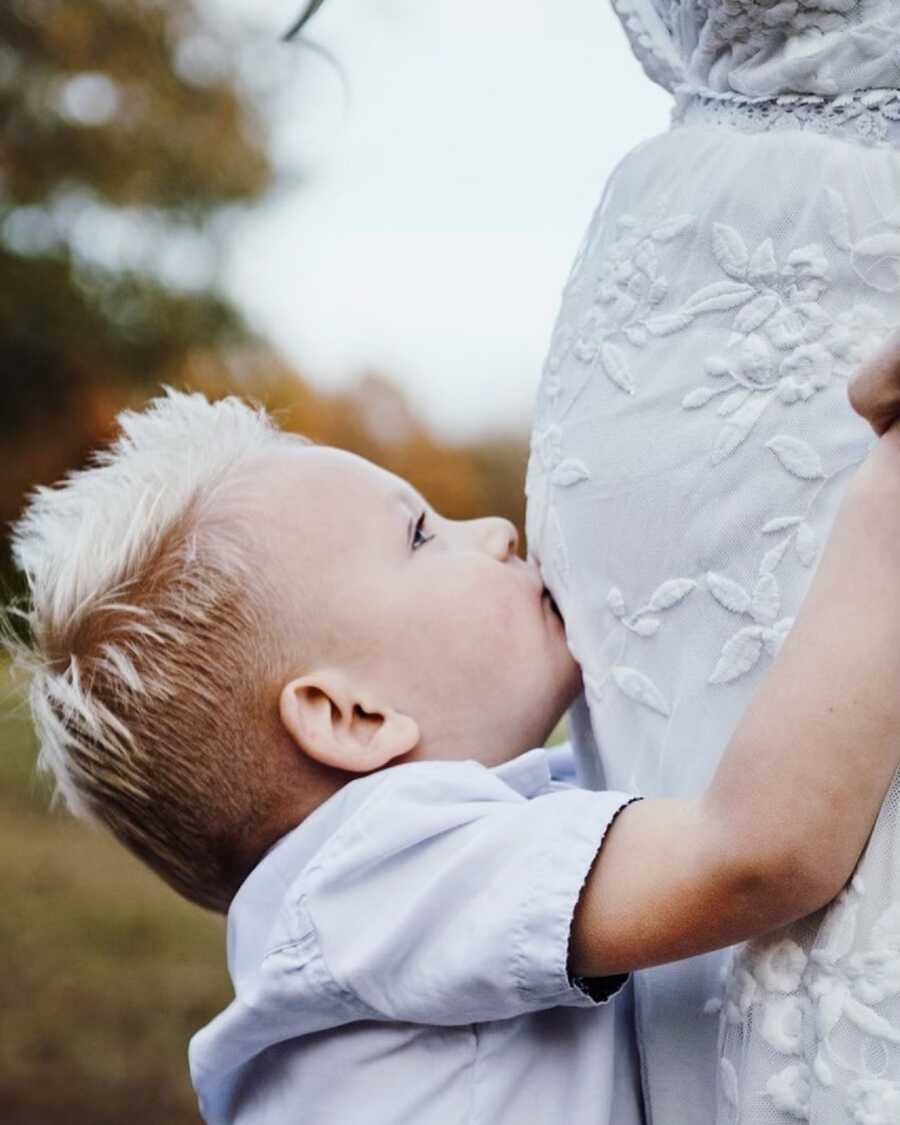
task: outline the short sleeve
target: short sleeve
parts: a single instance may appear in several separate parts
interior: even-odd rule
[[[588,1007],[604,1002],[625,978],[589,983],[571,981],[567,969],[570,928],[581,889],[614,816],[633,799],[632,795],[560,787],[528,798],[477,762],[414,764],[396,767],[362,807],[342,825],[303,874],[297,904],[304,928],[312,927],[324,964],[341,993],[355,997],[368,1017],[449,1026],[505,1018],[560,1005]]]

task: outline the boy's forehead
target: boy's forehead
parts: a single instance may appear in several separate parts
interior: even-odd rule
[[[327,492],[330,503],[341,501],[370,503],[381,495],[386,503],[393,499],[415,496],[414,490],[402,479],[362,457],[346,451],[326,446],[298,445],[285,447],[281,454],[280,477],[287,490],[295,489],[303,493],[305,503],[317,493]]]
[[[312,653],[320,643],[331,651],[348,613],[358,613],[368,585],[384,572],[377,560],[387,558],[397,537],[390,522],[399,523],[400,503],[391,497],[404,482],[358,456],[334,448],[286,442],[264,456],[245,479],[247,487],[232,495],[239,503],[241,523],[256,545],[261,573],[275,600],[272,608],[281,627],[289,629],[293,648],[309,646]]]
[[[253,497],[248,497],[254,520],[260,523],[260,537],[271,558],[316,564],[322,552],[337,559],[346,547],[366,541],[373,547],[386,523],[414,516],[420,499],[417,493],[403,480],[359,456],[329,447],[288,444],[260,466]]]

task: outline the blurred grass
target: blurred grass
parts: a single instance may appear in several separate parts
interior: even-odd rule
[[[104,833],[77,822],[62,811],[49,810],[50,788],[34,771],[35,747],[25,701],[0,660],[0,1124],[5,1125],[196,1125],[200,1121],[188,1076],[186,1050],[190,1035],[226,1004],[232,994],[225,967],[223,921],[182,901]],[[565,734],[561,723],[549,741],[559,742]]]
[[[223,921],[182,901],[106,835],[49,809],[49,788],[33,772],[35,749],[25,704],[0,663],[0,1054],[0,1121],[5,1125],[123,1125],[196,1125],[200,1120],[187,1072],[186,1047],[190,1035],[228,1002],[231,992],[225,968]]]

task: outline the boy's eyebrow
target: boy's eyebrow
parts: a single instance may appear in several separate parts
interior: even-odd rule
[[[428,507],[427,503],[418,491],[411,484],[406,484],[406,486],[394,489],[389,494],[388,498],[390,503],[398,502],[414,514],[418,514],[420,509]]]

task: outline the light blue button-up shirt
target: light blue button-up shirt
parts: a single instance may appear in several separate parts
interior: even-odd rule
[[[629,1125],[641,1120],[630,1040],[615,1036],[629,992],[606,1004],[623,979],[575,983],[567,972],[569,929],[580,890],[614,815],[633,798],[623,793],[586,791],[553,778],[569,768],[566,755],[535,750],[492,770],[474,761],[410,763],[350,782],[270,850],[240,888],[228,915],[228,961],[236,999],[190,1043],[190,1068],[202,1112],[209,1125]]]

